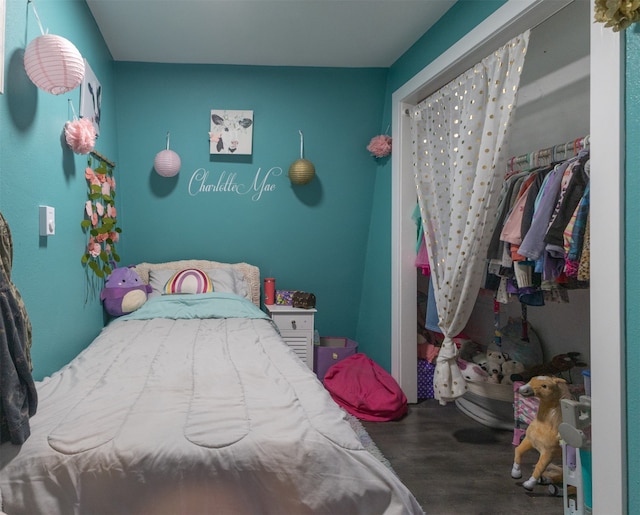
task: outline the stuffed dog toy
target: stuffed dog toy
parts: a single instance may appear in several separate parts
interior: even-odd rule
[[[538,451],[539,457],[531,477],[523,483],[523,487],[528,490],[532,490],[539,481],[552,460],[561,456],[560,437],[558,431],[562,418],[560,399],[571,397],[566,381],[562,378],[547,376],[536,376],[518,389],[519,393],[524,396],[534,396],[540,400],[538,411],[534,419],[527,428],[525,437],[515,450],[515,455],[511,475],[515,479],[521,478],[522,474],[520,465],[523,455],[532,449]],[[552,483],[558,483],[562,481],[562,473],[560,468],[560,473],[548,478]]]

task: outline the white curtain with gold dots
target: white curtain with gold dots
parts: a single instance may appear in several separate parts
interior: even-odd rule
[[[415,107],[412,112],[412,134],[414,149],[414,166],[419,204],[429,258],[440,328],[445,337],[437,359],[434,381],[435,397],[443,404],[462,396],[466,390],[466,383],[456,363],[457,351],[452,339],[463,330],[471,314],[484,274],[487,250],[496,219],[498,201],[506,168],[506,139],[512,117],[529,37],[529,31],[514,39]]]

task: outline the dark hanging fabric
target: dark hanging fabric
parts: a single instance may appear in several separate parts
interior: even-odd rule
[[[11,272],[13,249],[11,233],[5,218],[0,213],[0,442],[8,441],[16,445],[22,444],[30,435],[29,418],[35,414],[37,407],[37,394],[31,372],[32,368],[30,357],[32,330],[26,307],[17,289],[11,280]]]
[[[589,176],[585,170],[585,166],[590,154],[584,151],[580,153],[579,158],[572,169],[572,175],[566,191],[551,220],[544,239],[545,243],[559,247],[562,247],[564,243],[563,237],[564,231],[568,224],[571,217],[582,198],[586,188],[589,183]]]

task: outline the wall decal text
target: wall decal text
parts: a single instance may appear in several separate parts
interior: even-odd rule
[[[234,193],[241,196],[251,195],[251,201],[259,201],[265,193],[270,193],[276,190],[276,184],[270,181],[271,178],[280,176],[283,172],[282,168],[278,167],[273,167],[264,173],[260,167],[256,172],[250,183],[238,182],[238,173],[223,171],[217,176],[204,168],[200,168],[194,171],[189,181],[188,188],[188,192],[190,196],[194,196],[204,193]]]

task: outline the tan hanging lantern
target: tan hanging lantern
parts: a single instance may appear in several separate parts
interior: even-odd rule
[[[292,183],[298,185],[303,185],[309,183],[315,177],[315,168],[312,162],[305,159],[300,159],[292,163],[289,169],[289,177]]]
[[[303,158],[303,135],[302,131],[299,131],[301,140],[300,158],[291,164],[288,174],[293,185],[305,185],[312,181],[315,175],[315,167],[312,162]]]

